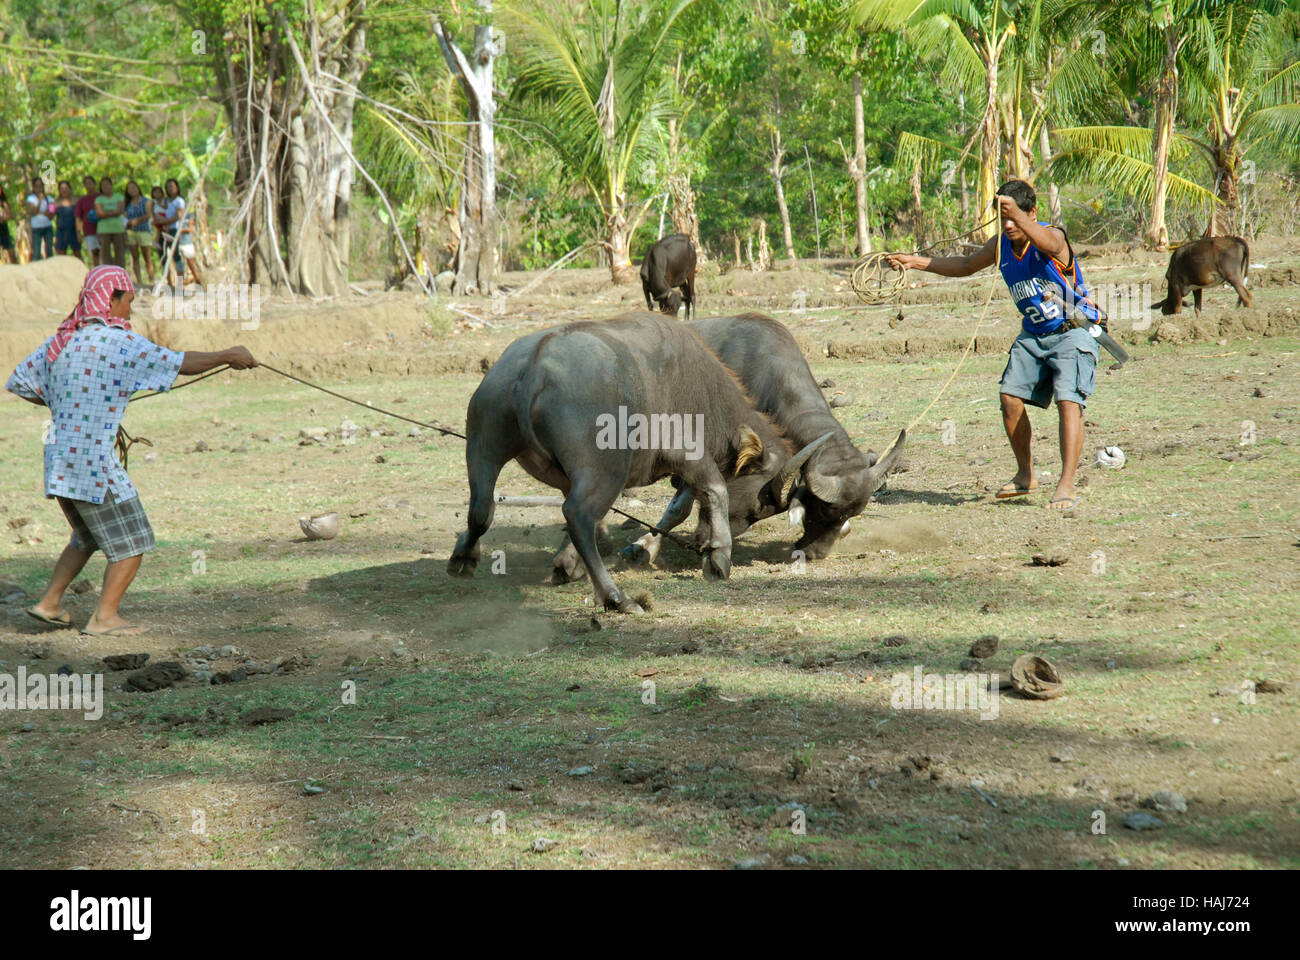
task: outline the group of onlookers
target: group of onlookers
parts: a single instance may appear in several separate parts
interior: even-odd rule
[[[110,176],[97,181],[88,175],[83,180],[84,195],[74,198],[71,185],[66,179],[57,184],[57,196],[49,196],[40,177],[33,178],[17,222],[2,186],[0,190],[0,262],[17,263],[15,239],[11,223],[29,232],[32,262],[58,254],[84,257],[91,267],[102,265],[126,266],[126,257],[129,250],[137,286],[144,286],[141,269],[143,263],[150,285],[155,283],[155,255],[169,282],[175,285],[178,273],[183,283],[187,267],[195,283],[202,283],[194,245],[192,212],[188,210],[176,179],[169,177],[164,187],[154,186],[147,198],[134,180],[128,181],[123,192],[116,190]]]

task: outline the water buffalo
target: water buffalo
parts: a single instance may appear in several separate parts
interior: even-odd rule
[[[510,344],[471,397],[467,414],[467,465],[470,488],[468,523],[448,562],[449,574],[472,575],[480,555],[479,540],[493,521],[495,483],[504,464],[514,458],[529,474],[566,494],[563,509],[571,545],[591,576],[597,606],[637,613],[641,606],[617,589],[597,550],[596,527],[623,490],[674,476],[701,496],[713,533],[704,544],[703,572],[708,579],[726,578],[730,571],[729,487],[743,482],[746,496],[762,502],[753,509],[774,511],[786,507],[799,470],[815,446],[791,458],[789,443],[765,415],[756,410],[731,373],[689,328],[657,314],[635,313],[605,322],[576,322],[526,336]]]
[[[1232,285],[1238,296],[1238,306],[1252,307],[1252,296],[1246,288],[1247,275],[1249,264],[1249,247],[1243,238],[1222,236],[1202,239],[1179,246],[1171,256],[1166,275],[1168,293],[1165,299],[1153,305],[1167,315],[1180,313],[1183,304],[1183,298],[1189,290],[1193,291],[1195,312],[1199,315],[1202,307],[1202,288],[1212,283],[1215,273],[1223,281]]]
[[[686,316],[689,320],[694,311],[695,293],[696,251],[689,237],[684,234],[674,234],[663,237],[650,247],[642,262],[640,274],[648,311],[654,309],[652,299],[663,313],[675,317],[683,301],[686,305]]]
[[[737,376],[759,409],[770,417],[797,446],[829,433],[829,439],[811,456],[804,469],[804,478],[787,505],[793,522],[802,521],[804,531],[796,546],[809,560],[827,556],[837,539],[847,532],[850,518],[862,512],[896,463],[907,437],[903,430],[882,461],[874,451],[860,452],[833,415],[796,341],[782,323],[757,313],[738,316],[697,319],[687,324]],[[693,490],[681,488],[657,526],[669,530],[687,518],[693,502]],[[621,552],[625,559],[640,563],[653,562],[658,553],[661,538],[651,532]],[[785,509],[772,504],[762,516],[731,517],[731,534],[738,537],[751,523]],[[701,517],[697,536],[711,536],[707,518]],[[743,491],[733,490],[733,496],[744,495]]]

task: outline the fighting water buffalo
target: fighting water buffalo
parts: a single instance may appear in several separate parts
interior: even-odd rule
[[[741,316],[698,319],[687,324],[739,379],[759,410],[768,415],[797,447],[829,433],[829,439],[810,457],[804,468],[804,478],[787,505],[794,523],[802,520],[804,533],[795,546],[810,560],[827,556],[837,539],[847,531],[849,518],[861,513],[897,462],[907,436],[903,430],[882,461],[874,451],[860,452],[833,415],[795,339],[782,323],[756,313]],[[669,530],[689,517],[694,492],[685,486],[680,489],[657,526]],[[653,562],[658,553],[661,538],[651,532],[622,551],[623,558],[642,563]],[[739,517],[732,511],[731,534],[736,537],[760,517]],[[707,519],[702,516],[697,536],[711,536]],[[773,504],[766,516],[781,512],[781,507]]]
[[[660,239],[650,247],[642,262],[640,274],[648,310],[654,310],[656,303],[662,313],[675,317],[684,301],[686,308],[686,316],[688,320],[694,313],[695,294],[696,250],[686,234],[673,234]]]
[[[1183,298],[1189,290],[1193,291],[1195,312],[1199,315],[1202,307],[1202,289],[1213,282],[1214,275],[1233,286],[1238,296],[1238,306],[1252,307],[1252,297],[1246,287],[1249,258],[1249,247],[1243,238],[1222,236],[1202,239],[1179,246],[1171,256],[1166,275],[1168,290],[1166,299],[1152,305],[1166,315],[1179,313],[1184,305]]]
[[[703,572],[708,579],[727,578],[731,565],[729,510],[776,511],[786,507],[800,468],[815,451],[815,445],[792,457],[789,443],[765,415],[756,410],[733,376],[692,330],[660,315],[637,312],[606,322],[578,322],[528,335],[511,343],[474,392],[467,411],[467,463],[470,491],[467,531],[459,537],[447,568],[452,575],[472,575],[481,553],[478,542],[493,521],[495,483],[504,464],[513,458],[531,475],[566,494],[563,509],[571,544],[591,577],[598,607],[641,613],[640,605],[617,589],[597,550],[596,527],[623,490],[673,476],[700,496],[713,533],[703,545]]]

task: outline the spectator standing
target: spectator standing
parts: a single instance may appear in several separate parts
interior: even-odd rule
[[[165,184],[167,199],[166,215],[162,223],[173,236],[176,245],[175,260],[178,273],[183,286],[185,278],[185,264],[189,269],[196,283],[202,285],[202,278],[196,262],[196,252],[192,235],[192,215],[187,211],[185,199],[180,195],[178,180],[170,177]]]
[[[122,195],[115,192],[111,177],[103,177],[100,182],[100,192],[95,201],[95,212],[97,216],[97,234],[100,240],[102,261],[105,265],[125,266],[125,202]]]
[[[53,256],[53,229],[54,201],[45,192],[43,181],[37,176],[31,180],[32,192],[26,197],[26,208],[31,235],[32,251],[32,262]]]
[[[152,253],[152,239],[153,229],[149,212],[150,200],[144,196],[136,181],[130,180],[125,189],[126,244],[132,258],[133,270],[137,286],[143,286],[141,275],[141,259],[145,262],[150,284],[154,283],[154,267]]]
[[[97,224],[93,217],[95,198],[98,192],[95,180],[90,176],[84,176],[83,181],[84,194],[78,201],[75,208],[75,215],[81,226],[82,236],[90,267],[101,265],[100,244],[97,234]]]
[[[71,185],[67,180],[58,182],[58,196],[54,203],[55,217],[55,228],[54,249],[58,255],[72,254],[80,259],[82,246],[77,232],[76,219],[76,209],[77,201],[73,198]]]
[[[10,222],[12,215],[4,190],[0,186],[0,262],[14,264],[16,260],[14,250],[14,242],[10,226]]]

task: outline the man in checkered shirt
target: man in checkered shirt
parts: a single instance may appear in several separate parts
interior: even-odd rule
[[[61,608],[61,597],[97,548],[103,551],[108,561],[98,605],[83,631],[94,636],[136,636],[145,629],[121,618],[118,607],[141,564],[142,555],[156,547],[153,531],[135,489],[113,448],[129,397],[138,390],[169,390],[178,374],[198,374],[225,364],[237,370],[257,366],[250,352],[240,345],[216,352],[173,352],[131,331],[129,320],[134,291],[125,269],[109,265],[93,268],[87,276],[77,305],[55,334],[16,367],[5,388],[30,402],[48,407],[51,417],[44,445],[45,496],[57,499],[72,529],[72,536],[56,564],[46,594],[27,612],[42,623],[70,627],[72,618]]]

